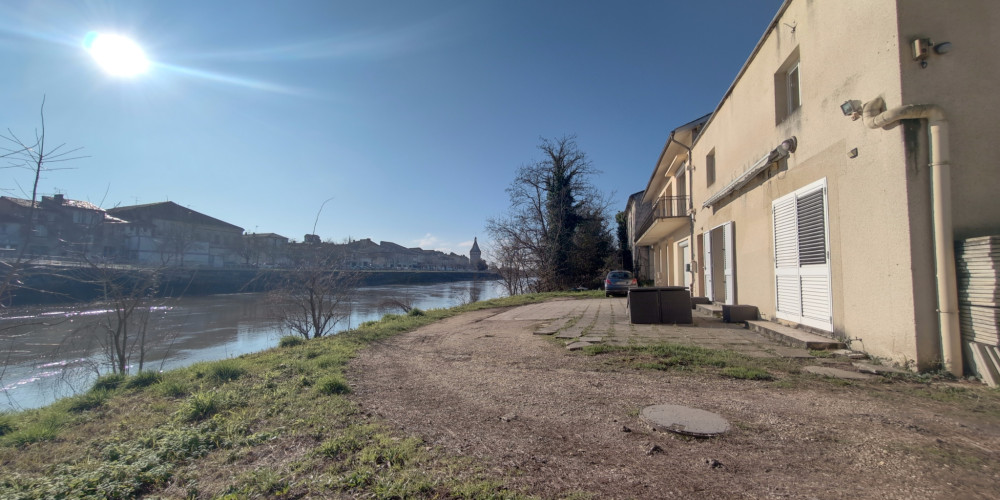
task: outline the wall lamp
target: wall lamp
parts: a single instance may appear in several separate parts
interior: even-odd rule
[[[856,120],[860,118],[863,108],[861,101],[857,100],[849,100],[844,102],[841,106],[841,110],[844,116],[849,116],[852,120]]]
[[[784,158],[787,158],[790,154],[795,152],[797,148],[797,138],[793,136],[779,143],[778,147],[771,151],[767,158],[768,158],[768,162],[774,162]]]
[[[930,38],[919,38],[911,41],[913,60],[920,63],[921,68],[927,68],[927,60],[930,55],[931,50],[938,55],[943,55],[948,53],[952,48],[951,42],[942,42],[935,44]]]

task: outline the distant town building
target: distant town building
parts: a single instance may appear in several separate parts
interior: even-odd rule
[[[171,202],[154,203],[112,208],[108,213],[125,221],[123,234],[128,252],[128,260],[133,262],[172,266],[201,267],[222,267],[235,266],[241,263],[240,251],[243,246],[243,228],[233,225]]]
[[[4,196],[0,198],[0,249],[6,254],[22,253],[27,256],[66,257],[113,256],[118,250],[112,231],[107,230],[111,224],[125,222],[107,214],[102,208],[85,201],[66,199],[62,193],[43,197],[35,203],[30,200]]]
[[[481,252],[476,237],[474,237],[474,242],[472,247],[469,253],[470,266],[474,269],[478,268],[479,264],[482,260],[481,256]]]

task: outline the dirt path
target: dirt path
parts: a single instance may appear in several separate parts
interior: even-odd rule
[[[351,377],[357,403],[397,427],[458,455],[474,457],[504,477],[509,486],[550,499],[585,491],[595,498],[1000,498],[1000,423],[989,413],[953,410],[953,405],[914,395],[920,385],[867,383],[844,386],[798,374],[770,382],[722,379],[718,376],[618,369],[598,357],[567,352],[547,337],[531,335],[539,321],[505,319],[495,309],[456,316],[366,350],[353,362]],[[652,431],[638,417],[639,408],[653,404],[682,404],[720,413],[734,425],[730,433],[711,439],[696,439]]]

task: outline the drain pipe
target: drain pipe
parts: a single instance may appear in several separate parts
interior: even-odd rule
[[[885,128],[903,119],[927,119],[930,139],[931,194],[933,211],[933,236],[935,248],[934,258],[935,262],[939,323],[944,367],[956,377],[961,377],[963,373],[960,324],[958,314],[957,286],[952,213],[948,126],[943,110],[938,106],[929,104],[900,106],[886,111],[883,98],[879,97],[863,105],[864,124],[869,128]]]
[[[676,140],[672,132],[668,140],[682,147],[687,151],[687,171],[686,180],[688,191],[688,209],[689,227],[690,235],[688,247],[690,256],[691,269],[687,270],[691,275],[692,289],[697,282],[696,277],[696,271],[693,266],[697,262],[695,259],[695,242],[694,221],[693,216],[694,212],[693,203],[693,180],[692,149],[688,146]]]

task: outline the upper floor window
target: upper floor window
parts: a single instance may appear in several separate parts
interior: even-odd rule
[[[715,151],[713,148],[706,157],[706,185],[711,186],[715,182],[716,174],[716,165],[715,167],[716,159]]]
[[[785,76],[788,99],[788,110],[789,114],[799,108],[801,104],[801,97],[799,83],[799,66],[797,62],[794,66],[788,70]]]
[[[800,108],[802,104],[799,51],[796,47],[774,75],[775,107],[775,124],[780,123]]]

